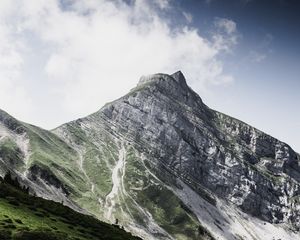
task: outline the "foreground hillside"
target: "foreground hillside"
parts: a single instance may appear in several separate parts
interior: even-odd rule
[[[243,122],[211,109],[203,103],[202,99],[188,86],[182,73],[178,72],[171,75],[157,74],[141,78],[137,86],[126,95],[106,105],[94,114],[65,124],[51,131],[45,130],[17,120],[5,112],[0,111],[0,174],[10,171],[14,172],[28,188],[30,192],[42,197],[59,201],[80,212],[87,212],[106,222],[114,223],[117,219],[124,228],[145,239],[174,239],[187,240],[191,239],[262,240],[282,239],[300,240],[300,156],[288,145]]]
[[[14,180],[8,181],[1,180],[0,185],[0,239],[3,240],[103,240],[137,240],[141,238],[134,237],[118,227],[120,226],[111,225],[101,222],[90,216],[81,214],[59,203],[28,195],[26,189],[22,190]]]

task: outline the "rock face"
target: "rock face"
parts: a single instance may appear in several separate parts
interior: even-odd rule
[[[1,168],[3,173],[11,168],[27,183],[33,185],[32,190],[43,196],[61,201],[62,199],[73,208],[86,211],[108,221],[116,220],[127,229],[146,239],[240,239],[299,239],[300,221],[300,157],[286,144],[238,120],[211,109],[204,104],[199,96],[188,86],[182,72],[177,72],[172,75],[160,74],[142,77],[136,87],[123,97],[106,105],[97,112],[89,116],[63,125],[51,132],[17,121],[3,112],[0,118],[0,147],[7,138],[16,145],[10,152],[18,152],[19,160],[15,163],[6,163],[0,148]],[[27,148],[18,146],[27,139]],[[59,189],[59,194],[54,194],[55,189]]]

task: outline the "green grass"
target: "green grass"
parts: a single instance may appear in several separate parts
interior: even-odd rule
[[[112,185],[111,174],[112,174],[109,166],[110,162],[114,161],[110,155],[105,151],[101,151],[101,153],[98,149],[94,148],[88,148],[84,156],[84,169],[86,170],[87,174],[92,182],[94,183],[96,187],[95,191],[98,193],[99,197],[105,198],[106,195],[111,191]]]
[[[74,211],[71,209],[58,203],[28,195],[27,193],[7,183],[1,182],[0,185],[0,240],[25,240],[29,239],[40,240],[89,240],[104,239],[119,240],[126,239],[131,240],[140,238],[135,237],[116,226],[107,224],[99,221],[91,216],[84,215]]]
[[[95,146],[91,143],[86,145],[84,156],[83,154],[84,159],[83,166],[90,182],[90,188],[94,183],[94,194],[91,190],[85,193],[79,198],[75,200],[78,204],[99,217],[99,218],[103,217],[103,211],[100,207],[99,200],[100,198],[103,203],[105,200],[105,198],[112,188],[112,181],[111,176],[112,174],[111,169],[115,162],[117,157],[116,152],[118,151],[115,147],[110,144],[103,145],[100,150]]]

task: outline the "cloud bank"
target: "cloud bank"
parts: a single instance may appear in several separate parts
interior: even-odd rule
[[[237,42],[236,36],[237,32],[236,25],[233,21],[226,19],[216,19],[211,38],[206,38],[200,34],[200,30],[194,28],[189,25],[193,18],[190,13],[182,12],[181,16],[187,20],[185,25],[175,23],[172,14],[180,10],[173,8],[172,1],[165,0],[145,1],[147,0],[123,1],[89,0],[76,1],[68,0],[63,1],[55,0],[40,1],[30,0],[0,0],[0,108],[4,109],[22,119],[48,128],[52,128],[59,124],[90,113],[97,110],[105,103],[123,95],[131,88],[135,86],[140,76],[157,72],[173,73],[178,70],[182,70],[190,84],[201,92],[213,85],[220,85],[227,84],[233,81],[232,75],[225,75],[220,55],[229,51]]]

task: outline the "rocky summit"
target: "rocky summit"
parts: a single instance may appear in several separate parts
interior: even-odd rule
[[[97,112],[83,118],[70,122],[50,131],[19,121],[0,110],[0,173],[12,172],[22,183],[30,188],[30,192],[48,199],[62,202],[80,212],[93,215],[102,220],[113,223],[117,222],[126,229],[145,239],[196,239],[263,240],[273,239],[292,240],[300,239],[300,156],[288,145],[243,122],[209,108],[187,84],[184,75],[180,71],[171,75],[158,74],[142,77],[137,85],[126,95],[106,105]]]

